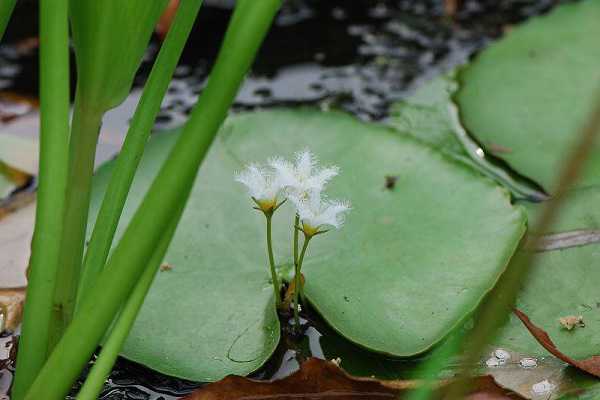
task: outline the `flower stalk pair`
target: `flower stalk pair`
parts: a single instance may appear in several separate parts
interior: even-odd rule
[[[280,157],[271,158],[265,167],[255,163],[250,164],[242,171],[235,175],[235,179],[246,186],[250,196],[256,204],[254,208],[262,212],[266,217],[267,247],[271,276],[277,308],[281,308],[280,285],[275,266],[272,241],[272,216],[288,199],[295,208],[293,243],[294,279],[294,301],[293,305],[295,324],[299,327],[299,297],[304,298],[301,270],[309,243],[313,237],[325,233],[332,227],[338,229],[343,225],[345,215],[350,209],[350,204],[345,201],[329,200],[323,194],[326,184],[340,172],[336,166],[320,168],[314,155],[308,149],[296,154],[295,161],[291,162]],[[304,239],[302,247],[299,252],[299,232],[303,233]]]

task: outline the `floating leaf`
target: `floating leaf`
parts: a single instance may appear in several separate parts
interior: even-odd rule
[[[515,308],[514,313],[522,322],[539,343],[542,346],[549,352],[561,360],[587,373],[600,378],[600,355],[596,355],[586,359],[581,360],[577,360],[570,357],[557,348],[557,347],[549,336],[547,332],[533,323],[526,314]]]
[[[299,370],[286,378],[269,382],[249,379],[236,376],[229,376],[218,382],[209,384],[181,400],[216,400],[275,399],[283,400],[292,399],[319,400],[332,399],[341,400],[364,399],[398,399],[405,398],[409,391],[419,386],[419,381],[382,381],[374,379],[353,377],[345,372],[333,362],[312,358],[302,364]],[[468,383],[469,389],[464,398],[468,400],[497,400],[520,399],[523,398],[498,386],[491,377],[487,376],[472,378]],[[444,388],[447,382],[440,382],[436,393],[443,399]]]
[[[599,353],[600,342],[600,299],[596,282],[600,281],[600,271],[597,267],[600,263],[600,243],[594,242],[588,244],[538,252],[537,264],[524,284],[517,302],[517,307],[528,315],[548,332],[559,349],[576,358],[585,358]],[[589,187],[571,191],[567,197],[559,220],[547,235],[555,236],[563,232],[600,230],[600,212],[597,205],[600,201],[600,187]],[[541,355],[548,354],[532,338],[516,317],[512,316],[495,343],[510,349],[533,355]],[[586,326],[569,331],[561,327],[558,319],[570,315],[582,316]],[[541,208],[539,204],[525,204],[531,219],[536,218]]]
[[[314,239],[305,261],[306,291],[309,300],[339,333],[364,347],[396,356],[410,356],[426,351],[462,321],[465,305],[472,310],[500,276],[524,231],[525,217],[520,209],[511,205],[507,192],[466,166],[455,163],[429,147],[377,125],[362,123],[344,114],[283,110],[243,114],[230,119],[219,135],[201,169],[194,191],[165,261],[174,267],[167,273],[160,272],[124,349],[125,356],[168,374],[204,381],[219,379],[230,373],[246,374],[256,369],[270,356],[280,336],[266,264],[264,216],[254,210],[242,187],[233,181],[233,173],[249,161],[264,161],[273,155],[290,156],[309,145],[325,164],[338,163],[343,173],[331,184],[331,196],[351,199],[354,208],[345,227]],[[178,134],[162,133],[151,139],[136,178],[119,230],[120,234]],[[286,204],[274,217],[275,259],[280,266],[291,264],[293,210]],[[113,166],[109,163],[97,173],[93,209],[97,207]],[[398,176],[394,191],[384,188],[385,175]]]
[[[543,200],[546,196],[531,184],[511,174],[488,157],[481,147],[470,137],[460,121],[457,108],[452,98],[459,87],[455,79],[455,72],[437,77],[426,83],[421,87],[410,97],[394,104],[391,109],[389,124],[403,134],[413,136],[452,157],[469,165],[483,174],[496,180],[508,188],[518,196],[534,200]]]
[[[597,39],[600,35],[600,1],[582,1],[559,7],[548,15],[535,18],[509,32],[506,37],[482,52],[460,75],[461,87],[456,97],[460,108],[463,123],[485,148],[504,160],[517,171],[541,184],[546,190],[550,189],[565,155],[565,150],[570,148],[587,117],[600,84],[600,47]],[[582,186],[600,183],[600,143],[598,149],[591,152],[587,171],[578,183]]]

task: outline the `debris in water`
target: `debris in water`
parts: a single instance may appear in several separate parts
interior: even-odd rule
[[[498,349],[494,351],[493,355],[498,359],[502,361],[506,361],[510,359],[511,357],[509,352],[503,349]]]
[[[582,316],[567,316],[559,318],[559,322],[562,327],[570,331],[575,327],[585,327],[585,324]]]
[[[385,175],[385,188],[389,190],[393,190],[395,187],[396,181],[397,183],[398,176]]]
[[[503,364],[504,362],[495,357],[492,357],[487,360],[486,361],[486,366],[489,367],[497,367]]]
[[[557,386],[553,384],[546,379],[533,385],[532,388],[532,392],[537,395],[541,395],[551,393],[556,387]]]
[[[170,271],[174,268],[173,267],[171,264],[167,263],[164,263],[160,265],[159,269],[161,272]]]
[[[524,357],[526,358],[522,358],[519,362],[520,366],[524,368],[533,368],[537,367],[537,360],[534,358]]]

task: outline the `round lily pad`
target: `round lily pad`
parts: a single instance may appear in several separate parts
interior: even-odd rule
[[[600,212],[597,205],[600,201],[600,187],[589,187],[575,190],[570,193],[558,222],[547,236],[549,250],[544,250],[537,254],[539,258],[519,296],[517,307],[528,315],[535,324],[546,331],[560,350],[573,358],[583,358],[600,354],[600,295],[598,291],[598,283],[600,279],[600,243],[597,239],[587,242],[579,240],[577,235],[589,238],[591,233],[597,233],[596,237],[600,237]],[[511,349],[532,355],[545,355],[549,354],[533,338],[516,316],[511,316],[496,342]],[[582,317],[584,326],[577,326],[569,330],[559,324],[559,319],[569,316]],[[528,213],[533,219],[540,209],[540,205],[526,204]],[[565,240],[557,241],[559,235],[569,233]],[[554,239],[554,247],[549,245]]]
[[[353,209],[343,229],[318,236],[310,244],[305,262],[306,293],[310,302],[341,335],[368,349],[396,356],[411,356],[428,350],[464,319],[465,304],[472,310],[500,276],[525,230],[525,217],[520,207],[512,206],[507,191],[462,163],[458,163],[430,147],[383,126],[363,123],[343,113],[309,110],[278,110],[243,114],[228,119],[203,164],[191,198],[166,259],[172,269],[160,272],[124,349],[123,355],[169,374],[197,380],[215,380],[229,373],[245,374],[254,370],[268,358],[280,338],[267,265],[264,216],[252,209],[252,202],[241,186],[233,181],[233,173],[252,161],[263,162],[275,155],[291,158],[295,152],[309,147],[325,165],[337,164],[342,173],[332,181],[328,193],[331,197],[351,200]],[[128,220],[178,133],[159,133],[149,142],[123,219]],[[291,264],[293,212],[291,204],[284,204],[274,216],[274,237],[275,259],[280,268]],[[95,205],[110,173],[110,164],[100,170],[96,180]]]
[[[570,146],[574,143],[597,97],[597,92],[600,87],[600,47],[597,42],[600,35],[600,2],[591,0],[560,6],[547,16],[537,17],[511,31],[501,40],[484,51],[460,74],[461,87],[456,97],[464,124],[486,149],[504,160],[519,173],[534,180],[549,192]],[[580,187],[600,183],[600,145],[593,150],[586,172],[579,182]]]

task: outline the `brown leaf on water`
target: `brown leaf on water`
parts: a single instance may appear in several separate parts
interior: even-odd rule
[[[300,370],[283,379],[274,381],[261,381],[235,376],[229,376],[217,382],[207,385],[182,400],[300,400],[304,399],[317,400],[400,399],[411,390],[418,387],[421,382],[407,380],[383,381],[371,378],[352,377],[332,362],[314,358],[310,358],[302,364]],[[484,376],[469,379],[467,383],[470,387],[466,400],[495,400],[522,399],[522,397],[500,388],[490,376]],[[441,381],[436,384],[436,399],[444,399],[444,390],[449,381]]]
[[[0,290],[0,319],[3,323],[0,323],[0,332],[7,331],[13,332],[17,328],[21,321],[22,317],[24,301],[25,301],[25,288],[18,288],[16,289],[4,289]]]
[[[547,332],[533,324],[526,314],[515,308],[514,310],[515,315],[522,321],[525,326],[538,342],[549,352],[561,360],[587,373],[600,378],[600,356],[594,356],[590,358],[582,360],[576,360],[571,358],[560,351],[553,342],[547,333]]]

